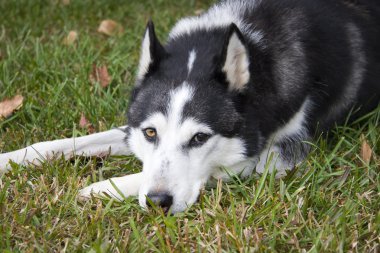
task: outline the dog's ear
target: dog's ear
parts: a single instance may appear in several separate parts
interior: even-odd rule
[[[141,52],[138,70],[137,79],[140,80],[144,78],[149,72],[153,71],[158,65],[160,61],[165,55],[165,50],[159,41],[156,35],[153,22],[150,20],[147,25],[142,43]]]
[[[244,40],[243,36],[237,26],[234,23],[230,25],[228,33],[223,45],[221,59],[221,64],[219,65],[219,69],[224,75],[228,84],[229,91],[233,91],[242,92],[245,88],[250,79],[249,62],[249,55]]]

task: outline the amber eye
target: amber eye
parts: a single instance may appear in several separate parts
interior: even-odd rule
[[[144,130],[146,131],[145,132],[148,137],[153,137],[157,134],[156,133],[155,129],[149,128]]]
[[[148,139],[146,140],[153,141],[156,139],[157,132],[156,134],[156,129],[152,128],[147,128],[143,130],[143,132],[145,136]]]

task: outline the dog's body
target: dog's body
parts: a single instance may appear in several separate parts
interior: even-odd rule
[[[136,86],[133,92],[128,113],[129,126],[85,137],[37,144],[22,150],[0,155],[0,168],[8,168],[9,159],[19,163],[33,162],[58,153],[68,157],[73,154],[95,155],[109,151],[113,154],[134,154],[143,161],[143,172],[111,180],[125,196],[139,194],[140,205],[146,206],[146,196],[159,205],[172,208],[173,212],[181,211],[196,201],[200,189],[210,177],[227,178],[229,173],[247,176],[255,170],[261,174],[267,166],[270,171],[276,169],[279,176],[304,159],[308,152],[307,142],[317,133],[328,130],[336,123],[342,123],[354,108],[353,118],[375,109],[380,100],[380,4],[373,0],[348,1],[310,0],[255,0],[237,1],[227,0],[216,5],[202,15],[180,20],[171,32],[167,44],[163,47],[157,39],[151,22],[144,36]],[[81,197],[89,197],[91,192],[107,192],[116,197],[121,197],[109,180],[91,185],[80,192]],[[218,168],[229,168],[228,173]]]

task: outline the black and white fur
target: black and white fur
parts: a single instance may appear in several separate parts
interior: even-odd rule
[[[280,176],[303,160],[308,152],[307,142],[317,133],[324,132],[337,123],[342,123],[354,108],[353,117],[357,117],[375,108],[380,102],[380,4],[375,0],[251,0],[226,0],[217,4],[200,16],[185,18],[179,21],[172,30],[164,47],[157,39],[152,22],[148,24],[143,40],[136,85],[131,98],[128,113],[128,126],[84,137],[35,144],[24,149],[0,155],[0,169],[8,169],[10,160],[20,164],[35,163],[57,154],[64,154],[66,158],[75,155],[96,155],[107,152],[119,155],[134,153],[143,163],[143,173],[110,179],[125,196],[138,195],[140,206],[147,207],[147,195],[153,202],[176,212],[182,211],[197,200],[200,190],[211,177],[227,179],[229,174],[238,174],[244,177],[254,172],[262,173],[267,165]],[[106,192],[117,199],[121,197],[110,181],[106,180],[86,187],[78,194],[83,198],[88,198],[90,194]]]

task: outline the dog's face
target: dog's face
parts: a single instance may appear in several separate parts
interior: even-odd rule
[[[194,47],[191,51],[185,52],[188,57],[181,56],[182,52],[177,51],[169,46],[164,49],[158,41],[154,33],[154,27],[150,22],[144,37],[137,84],[132,96],[131,103],[128,111],[129,131],[128,144],[133,152],[143,163],[144,180],[139,193],[139,201],[141,206],[145,207],[149,201],[166,208],[171,207],[172,213],[182,211],[188,206],[196,202],[202,187],[214,171],[220,167],[229,167],[245,159],[245,144],[239,136],[240,131],[243,126],[242,118],[235,101],[249,79],[248,62],[245,46],[241,41],[236,26],[231,26],[226,33],[227,40],[219,42],[222,48],[220,54],[213,57],[221,60],[223,64],[213,66],[208,70],[200,74],[196,63],[203,64],[197,52],[202,49]],[[220,79],[221,75],[225,80]]]

